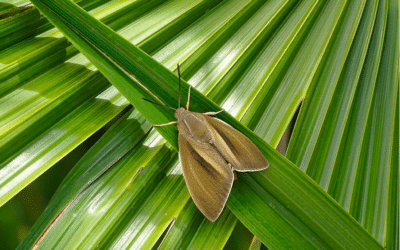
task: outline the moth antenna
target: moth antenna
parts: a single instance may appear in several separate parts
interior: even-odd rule
[[[180,69],[179,62],[177,65],[178,79],[179,79],[178,81],[179,85],[178,94],[178,108],[180,108],[181,92],[181,82]]]
[[[188,97],[186,107],[187,110],[189,110],[190,98],[191,89],[191,85],[189,85],[188,93]]]
[[[161,107],[169,109],[176,110],[176,109],[171,107],[160,104],[152,101],[143,97],[142,98],[143,100],[151,103],[155,105],[157,105]]]

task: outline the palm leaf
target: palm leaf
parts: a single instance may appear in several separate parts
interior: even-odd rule
[[[84,5],[113,28],[172,70],[177,62],[181,63],[185,79],[262,137],[258,137],[225,112],[220,117],[249,136],[265,153],[272,166],[265,173],[241,175],[227,204],[234,216],[226,209],[222,221],[214,225],[201,219],[193,207],[176,164],[176,154],[154,130],[143,139],[149,125],[137,111],[153,124],[173,120],[173,115],[141,101],[140,97],[156,98],[171,106],[177,105],[177,79],[171,72],[72,4],[59,1],[49,4],[35,1],[36,5],[68,38],[126,97],[135,106],[133,131],[125,130],[124,121],[132,121],[125,116],[85,157],[94,166],[100,152],[109,151],[114,155],[97,166],[89,168],[86,177],[76,180],[75,174],[84,169],[87,163],[78,164],[62,184],[54,199],[20,247],[31,246],[39,238],[39,247],[88,247],[97,245],[107,247],[165,247],[169,244],[205,248],[210,234],[220,233],[212,247],[221,248],[231,232],[237,216],[268,248],[294,247],[314,248],[379,246],[366,231],[371,233],[379,243],[395,248],[398,243],[398,213],[396,143],[398,131],[395,121],[398,96],[398,59],[392,51],[398,51],[397,3],[382,1],[377,5],[370,1],[359,1],[356,9],[344,1],[320,2],[269,1],[232,1],[191,3],[172,1],[161,4],[157,1],[116,5],[112,12],[101,2]],[[1,95],[6,119],[2,148],[10,148],[1,160],[3,173],[14,172],[0,183],[1,199],[3,203],[124,109],[128,104],[96,71],[68,42],[53,30],[48,30],[51,39],[31,39],[4,50],[3,57],[6,65],[0,73],[7,84]],[[315,183],[265,143],[275,147],[303,98],[305,98],[287,155],[313,178],[347,209],[346,205],[335,193],[346,191],[351,203],[349,215]],[[217,110],[218,106],[195,90],[190,107],[194,111]],[[135,137],[124,147],[114,151],[117,145],[104,143],[113,138],[112,130]],[[176,148],[176,128],[164,128],[159,131],[169,143]],[[344,163],[342,155],[351,154],[356,146],[359,160],[353,165]],[[17,47],[34,52],[13,62],[10,55],[19,51]],[[367,107],[359,90],[367,87],[371,97]],[[90,122],[96,126],[78,127],[101,110],[100,116]],[[194,224],[183,227],[186,241],[179,242],[183,219]],[[55,136],[56,131],[69,131],[81,134],[72,140],[68,133]],[[60,51],[53,58],[44,56],[40,52]],[[360,136],[352,148],[348,141],[354,135]],[[364,121],[361,131],[352,129],[360,121]],[[40,67],[47,67],[48,75],[40,73]],[[16,106],[15,98],[27,100]],[[37,29],[42,31],[49,28],[47,23]],[[163,232],[171,226],[162,244]],[[362,222],[364,230],[350,215]],[[79,184],[72,190],[67,189],[73,183]],[[47,85],[39,84],[53,76]],[[340,185],[346,179],[347,191]],[[147,87],[151,94],[140,86],[138,82]],[[11,65],[25,65],[18,70]],[[385,114],[384,119],[378,119],[378,114]],[[100,196],[100,203],[91,210]],[[131,18],[128,9],[135,10]],[[357,119],[357,112],[365,117]],[[95,219],[90,211],[97,211]],[[72,214],[81,214],[74,220]],[[376,75],[367,79],[365,74]],[[38,22],[44,19],[36,15]]]

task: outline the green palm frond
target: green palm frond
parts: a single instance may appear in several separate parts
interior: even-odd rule
[[[398,99],[399,63],[398,2],[393,0],[325,1],[299,1],[282,0],[260,1],[238,0],[214,1],[83,1],[71,2],[34,0],[35,7],[19,3],[0,4],[0,101],[0,205],[5,204],[14,196],[107,123],[113,124],[94,146],[81,158],[61,184],[50,203],[20,245],[21,250],[29,247],[71,249],[103,248],[222,249],[240,220],[256,237],[251,247],[259,246],[259,240],[270,249],[298,248],[303,249],[367,249],[398,249],[398,141]],[[177,76],[172,72],[180,62],[184,82],[182,96],[185,103],[189,84],[193,86],[190,110],[196,111],[227,110],[219,117],[247,135],[265,154],[271,165],[267,171],[239,175],[223,214],[214,224],[205,219],[192,202],[181,174],[177,154],[177,129],[173,126],[154,129],[150,126],[174,120],[173,113],[143,101],[141,97],[157,100],[175,108],[177,104]],[[300,106],[286,156],[274,151]]]

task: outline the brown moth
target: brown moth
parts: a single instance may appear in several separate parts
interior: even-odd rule
[[[176,121],[153,126],[165,126],[174,124],[178,124],[179,133],[178,137],[179,153],[182,170],[187,187],[194,202],[198,208],[210,221],[214,222],[220,215],[225,205],[235,179],[235,175],[234,171],[244,172],[249,171],[260,171],[268,168],[268,163],[264,156],[254,144],[244,135],[229,125],[211,116],[224,111],[199,113],[189,111],[190,89],[189,87],[188,100],[186,105],[186,109],[180,107],[180,70],[178,65],[179,88],[178,107],[175,112]],[[164,106],[145,99],[145,100],[157,105],[176,110],[173,108]]]

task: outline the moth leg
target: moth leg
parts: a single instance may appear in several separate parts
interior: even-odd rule
[[[234,181],[237,180],[237,175],[233,168],[232,164],[228,163],[228,165],[231,169],[233,173],[234,177]]]
[[[151,126],[155,127],[159,127],[171,125],[176,124],[179,122],[177,121],[173,121],[171,122],[163,124],[153,125]]]
[[[213,112],[208,112],[202,114],[206,115],[216,115],[224,111],[225,110],[219,110],[221,111]]]
[[[186,110],[189,110],[190,96],[191,89],[191,85],[189,85],[188,93],[188,97],[186,106]]]

